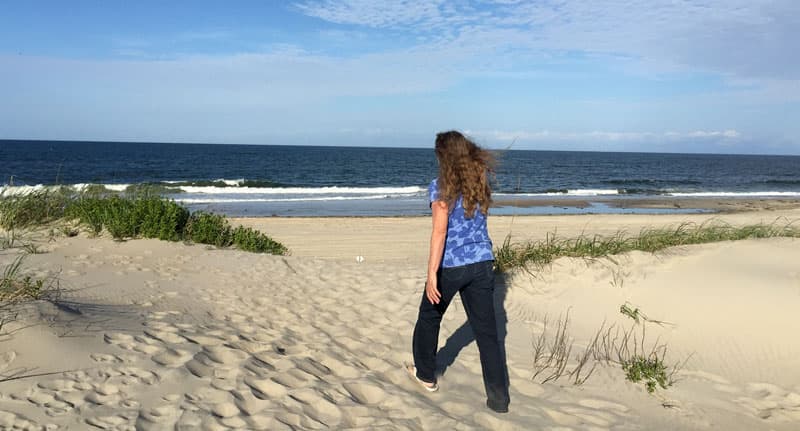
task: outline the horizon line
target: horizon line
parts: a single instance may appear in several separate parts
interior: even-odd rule
[[[292,147],[352,148],[363,149],[412,149],[419,150],[429,148],[421,146],[390,146],[346,145],[303,144],[257,143],[226,143],[222,142],[162,141],[119,140],[71,139],[32,139],[0,138],[0,144],[4,142],[40,142],[65,143],[102,143],[125,144],[156,144],[179,145],[203,145],[234,146],[267,146]],[[578,150],[530,149],[490,148],[484,145],[479,146],[490,151],[498,151],[502,152],[510,151],[552,152],[575,153],[608,153],[633,154],[698,155],[739,156],[796,157],[800,157],[800,154],[780,154],[746,153],[680,152],[648,151],[628,151]]]

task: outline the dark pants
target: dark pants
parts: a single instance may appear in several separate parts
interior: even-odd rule
[[[481,364],[488,405],[497,410],[507,408],[510,400],[505,375],[505,365],[499,344],[494,305],[494,276],[491,260],[458,267],[440,269],[438,275],[438,286],[441,296],[439,304],[432,304],[423,291],[419,314],[413,337],[413,353],[418,378],[427,382],[436,383],[436,357],[440,325],[443,316],[456,292],[459,292],[479,350]]]

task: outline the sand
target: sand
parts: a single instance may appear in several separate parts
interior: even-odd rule
[[[512,402],[508,415],[495,414],[486,408],[477,350],[458,299],[446,315],[441,335],[441,390],[431,395],[417,387],[401,369],[410,358],[410,339],[423,286],[430,220],[426,218],[260,218],[233,221],[262,229],[292,249],[292,256],[279,257],[153,240],[113,241],[107,238],[63,237],[39,243],[45,253],[27,256],[24,268],[35,277],[58,276],[63,293],[58,306],[45,302],[27,304],[0,332],[0,429],[209,429],[315,429],[670,430],[674,429],[797,430],[800,426],[800,370],[797,366],[800,296],[800,241],[790,239],[747,240],[674,248],[656,255],[635,252],[609,260],[560,259],[543,272],[517,272],[499,280],[496,298],[507,355]],[[627,381],[619,365],[600,363],[585,384],[575,385],[567,376],[545,383],[533,376],[532,343],[543,333],[545,317],[550,324],[569,313],[574,356],[580,353],[601,325],[642,329],[618,310],[627,303],[661,325],[646,322],[646,345],[657,342],[669,346],[665,359],[670,364],[685,363],[672,387],[649,394],[642,385]],[[623,228],[633,233],[646,226],[661,226],[687,221],[702,223],[710,215],[584,215],[576,216],[492,217],[490,227],[494,241],[537,239],[556,229],[559,235],[611,233]],[[800,218],[798,209],[727,214],[715,217],[736,224]],[[7,266],[20,250],[0,251],[0,266]]]

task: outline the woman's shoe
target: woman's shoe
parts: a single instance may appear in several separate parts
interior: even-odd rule
[[[434,392],[438,391],[439,387],[437,383],[432,383],[426,382],[418,378],[416,374],[416,368],[414,365],[406,363],[404,367],[407,373],[410,377],[428,392]]]

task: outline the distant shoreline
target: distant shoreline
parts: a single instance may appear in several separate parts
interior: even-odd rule
[[[610,198],[606,197],[586,198],[541,198],[495,199],[495,207],[515,207],[519,208],[546,207],[579,208],[583,209],[590,208],[594,204],[601,204],[609,207],[621,209],[641,209],[684,210],[692,209],[716,213],[731,213],[748,211],[793,209],[800,208],[800,199],[796,198],[764,197],[674,197],[670,196],[660,197],[642,196],[644,197],[628,197]]]

